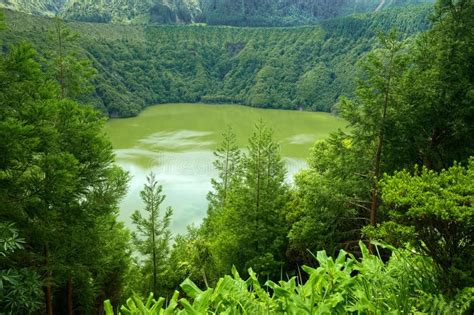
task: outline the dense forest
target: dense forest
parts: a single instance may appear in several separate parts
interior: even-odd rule
[[[218,175],[212,181],[207,216],[200,226],[190,226],[186,234],[172,237],[168,226],[174,209],[161,207],[166,196],[153,173],[149,176],[140,195],[146,207],[132,214],[134,233],[117,220],[118,203],[126,192],[129,175],[114,163],[114,151],[102,128],[107,117],[92,105],[102,73],[77,43],[85,43],[70,30],[82,32],[91,25],[66,23],[58,19],[39,25],[49,32],[48,41],[22,35],[12,39],[12,33],[34,27],[30,24],[17,29],[18,21],[48,21],[7,13],[7,19],[0,15],[1,40],[8,40],[0,58],[0,287],[0,313],[15,314],[45,313],[49,314],[166,314],[318,314],[323,313],[402,314],[472,314],[474,310],[474,76],[474,2],[470,0],[438,0],[429,30],[408,37],[406,30],[384,30],[357,57],[357,65],[348,67],[346,76],[357,76],[352,92],[338,99],[333,111],[348,121],[350,127],[314,144],[309,154],[308,167],[296,175],[294,185],[285,181],[286,168],[271,129],[258,121],[244,151],[238,148],[232,129],[222,131],[222,143],[216,148],[214,166]],[[222,37],[216,28],[170,28],[142,30],[138,28],[126,28],[130,37],[137,33],[157,39],[167,30],[170,44],[181,35],[199,32]],[[257,76],[267,88],[291,84],[277,76],[301,64],[293,61],[279,65],[276,72]],[[249,53],[233,71],[251,71],[256,63]],[[285,40],[297,42],[299,32],[323,32],[320,28],[274,30],[296,35]],[[260,43],[271,42],[270,29],[249,30],[251,36],[261,36]],[[119,28],[104,25],[110,29],[108,45],[120,45]],[[242,37],[245,30],[229,28],[230,38]],[[173,82],[164,71],[156,74],[166,84]],[[119,61],[104,53],[102,57],[118,68]],[[201,61],[214,60],[211,48]],[[318,44],[304,53],[318,55]],[[139,68],[128,51],[129,65]],[[308,94],[319,87],[307,83]],[[321,25],[346,25],[337,20]],[[179,60],[186,64],[191,49]],[[90,36],[100,43],[99,30]],[[159,62],[171,62],[163,53]],[[320,88],[314,98],[328,91]],[[374,20],[361,16],[363,23]],[[281,44],[282,54],[289,48]],[[17,40],[25,37],[34,43]]]
[[[146,27],[81,23],[66,23],[80,37],[69,43],[65,49],[82,60],[91,62],[97,73],[94,77],[94,95],[77,100],[90,103],[113,117],[124,117],[137,115],[145,106],[161,103],[180,102],[236,103],[259,107],[331,111],[340,96],[353,96],[355,87],[354,77],[356,61],[376,46],[376,32],[386,32],[395,27],[403,38],[428,28],[430,8],[422,6],[349,17],[326,21],[315,27],[291,28],[237,28],[192,26]],[[54,43],[50,37],[51,31],[54,27],[54,20],[29,16],[6,10],[6,20],[11,27],[0,34],[5,48],[9,44],[26,40],[31,41],[45,60],[51,60],[50,51]]]
[[[56,16],[69,20],[88,22],[146,24],[175,24],[206,23],[212,25],[257,26],[288,26],[312,24],[325,19],[360,13],[384,10],[388,8],[434,2],[433,0],[335,0],[331,1],[323,0],[300,0],[296,1],[280,0],[241,0],[237,1],[229,0],[100,0],[0,0],[0,7],[37,15]]]

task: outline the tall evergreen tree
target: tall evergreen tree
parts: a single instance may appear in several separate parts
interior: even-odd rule
[[[411,50],[411,66],[404,79],[403,94],[403,106],[398,110],[396,119],[399,123],[391,132],[391,137],[396,140],[390,149],[393,153],[391,158],[396,160],[397,164],[409,168],[414,164],[424,165],[430,169],[439,170],[449,167],[455,161],[467,163],[468,158],[474,154],[474,146],[472,142],[474,135],[474,79],[472,73],[474,73],[474,22],[472,17],[474,13],[474,4],[471,0],[449,1],[437,2],[432,29],[418,37]]]
[[[138,233],[133,233],[133,237],[135,245],[139,253],[145,257],[144,265],[143,269],[145,273],[150,273],[152,278],[149,286],[146,287],[145,292],[151,291],[157,296],[159,287],[158,280],[162,278],[162,274],[166,269],[166,264],[169,254],[169,249],[171,234],[169,227],[172,214],[172,208],[168,207],[162,216],[160,212],[160,207],[166,196],[162,194],[162,187],[156,180],[155,176],[152,172],[147,178],[147,182],[140,194],[145,206],[146,217],[143,217],[140,211],[135,211],[132,215],[132,221],[136,226]]]
[[[269,276],[275,276],[282,267],[286,237],[286,229],[281,224],[284,214],[284,207],[288,197],[287,193],[288,187],[284,182],[285,176],[285,168],[279,152],[279,146],[272,138],[273,133],[261,120],[256,126],[253,134],[249,140],[248,151],[242,158],[241,175],[230,191],[225,208],[219,214],[219,230],[215,232],[214,252],[221,264],[221,269],[225,272],[234,263],[242,272],[251,267]]]
[[[211,213],[214,209],[225,208],[229,192],[230,192],[239,172],[241,153],[236,141],[236,136],[230,127],[222,134],[222,141],[220,145],[214,153],[216,159],[213,163],[215,169],[218,173],[218,179],[210,179],[214,190],[208,194],[208,199],[210,203],[209,208]]]
[[[4,16],[3,12],[0,12],[0,30],[4,29],[5,27],[4,20]]]
[[[10,47],[6,56],[2,56],[0,62],[0,201],[2,205],[0,216],[2,220],[15,222],[26,243],[25,249],[14,254],[24,258],[15,260],[16,266],[33,269],[41,275],[45,289],[45,313],[52,314],[54,309],[63,314],[81,310],[88,314],[94,306],[96,281],[100,275],[99,257],[90,253],[101,252],[100,259],[107,259],[108,255],[116,255],[126,248],[117,248],[113,252],[104,252],[102,243],[94,242],[100,232],[99,226],[106,219],[114,225],[118,202],[125,192],[127,177],[123,171],[113,165],[113,156],[112,148],[102,131],[104,121],[100,113],[67,99],[57,100],[58,85],[47,77],[36,60],[37,53],[27,43]],[[88,233],[88,238],[81,237],[79,233]],[[77,285],[77,290],[73,291],[73,285]],[[67,302],[63,297],[67,291]]]
[[[367,153],[372,156],[372,171],[370,175],[372,182],[370,208],[370,223],[375,226],[377,222],[377,211],[379,204],[379,193],[378,182],[384,169],[384,156],[383,152],[386,140],[386,130],[393,126],[392,114],[397,108],[400,98],[400,82],[406,68],[407,60],[404,44],[398,40],[397,32],[393,31],[386,36],[380,36],[381,47],[368,55],[362,65],[364,77],[358,85],[356,102],[351,102],[343,99],[340,105],[342,116],[349,121],[353,129],[352,136],[355,143],[365,144],[370,151],[373,147],[373,152]]]
[[[78,35],[74,33],[67,27],[66,22],[56,17],[54,21],[50,36],[54,49],[50,51],[52,62],[51,69],[54,69],[54,74],[52,75],[59,84],[59,96],[61,99],[66,98],[76,99],[89,94],[94,90],[92,83],[92,78],[96,75],[96,70],[94,69],[90,60],[86,58],[80,58],[77,53],[77,49],[74,49],[74,45],[77,41]]]

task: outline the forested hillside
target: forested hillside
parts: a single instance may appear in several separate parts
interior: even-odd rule
[[[98,74],[94,78],[94,99],[88,100],[111,116],[134,116],[146,106],[157,103],[178,102],[228,102],[260,107],[330,111],[339,97],[353,95],[355,65],[362,56],[376,46],[376,34],[395,28],[405,37],[427,29],[430,6],[385,11],[374,14],[360,15],[325,21],[316,26],[296,28],[246,28],[183,26],[130,26],[106,24],[67,23],[80,37],[71,45],[76,54],[91,61]],[[4,46],[26,39],[30,40],[46,59],[53,43],[50,37],[54,25],[53,20],[7,11],[6,18],[10,28],[0,34]]]
[[[222,25],[259,26],[281,26],[311,24],[321,20],[357,13],[377,11],[399,6],[432,2],[432,0],[392,0],[388,1],[374,0],[339,0],[335,1],[313,0],[290,1],[284,0],[242,0],[238,1],[230,0],[104,0],[97,1],[85,0],[0,0],[0,6],[18,11],[40,15],[57,15],[63,18],[80,21],[146,24],[178,24],[198,22]]]
[[[268,0],[264,1],[256,0],[245,0],[241,1],[223,0],[219,1],[213,0],[202,1],[203,20],[209,24],[217,24],[243,26],[284,26],[308,24],[313,24],[318,21],[338,17],[345,16],[357,13],[372,12],[395,7],[434,2],[429,0],[397,0],[391,1],[369,0],[335,0],[331,1],[317,0],[287,1],[289,0]]]

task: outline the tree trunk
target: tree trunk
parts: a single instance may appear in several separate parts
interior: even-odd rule
[[[51,274],[49,270],[49,250],[48,245],[45,245],[44,248],[45,265],[46,273],[46,284],[44,289],[45,293],[45,298],[46,314],[48,315],[53,315],[52,300],[51,277]]]
[[[155,220],[156,210],[154,202],[154,198],[152,198],[151,206],[152,224],[152,244],[153,272],[153,295],[157,295],[156,287],[157,285],[157,281],[156,252],[155,230]]]
[[[153,294],[157,294],[156,288],[157,286],[157,278],[156,259],[156,251],[155,234],[154,236],[155,231],[153,228],[152,234],[153,234],[152,238],[153,244],[153,255],[152,253],[153,259]]]
[[[261,192],[261,159],[262,134],[261,129],[260,131],[258,149],[257,163],[257,167],[256,171],[257,175],[256,182],[256,201],[255,222],[255,227],[256,225],[255,233],[258,233],[259,229],[260,196]],[[258,253],[259,247],[259,240],[257,236],[256,238],[256,250]]]
[[[379,137],[375,159],[374,172],[374,182],[372,190],[371,203],[370,220],[370,224],[374,226],[375,226],[377,222],[376,218],[377,214],[378,202],[378,182],[380,178],[380,165],[383,142],[384,136],[382,132]]]
[[[72,315],[73,313],[73,284],[71,276],[70,275],[67,281],[67,313],[68,315]]]
[[[225,164],[224,183],[223,202],[223,207],[227,206],[226,205],[227,193],[228,186],[229,168],[229,156],[230,146],[228,142],[227,141],[226,148],[226,159]]]
[[[59,62],[59,71],[60,93],[60,98],[64,100],[65,94],[65,85],[64,62],[63,41],[62,26],[60,21],[56,19],[56,28],[58,39]]]
[[[377,223],[377,213],[379,201],[379,194],[378,183],[380,179],[380,171],[381,157],[384,139],[385,129],[385,123],[389,101],[389,97],[391,88],[391,76],[389,73],[386,89],[384,95],[383,113],[380,122],[380,126],[377,145],[376,154],[374,160],[374,164],[373,177],[374,183],[373,183],[371,200],[370,217],[370,224],[375,227]],[[370,242],[369,247],[370,253],[373,253],[373,246]],[[392,63],[393,56],[391,61]]]

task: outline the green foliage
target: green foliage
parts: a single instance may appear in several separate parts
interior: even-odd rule
[[[32,14],[50,16],[55,14],[67,19],[88,22],[109,23],[107,22],[126,23],[179,24],[183,23],[206,22],[210,24],[215,24],[249,26],[281,26],[302,25],[316,22],[320,20],[355,13],[376,11],[394,7],[433,2],[433,0],[393,0],[380,4],[379,0],[362,0],[355,3],[351,0],[340,0],[328,2],[323,0],[302,0],[295,2],[280,0],[265,1],[249,0],[232,1],[228,0],[176,0],[172,1],[158,0],[121,0],[97,1],[75,0],[32,0],[28,1],[14,0],[0,2],[0,6]]]
[[[18,232],[13,223],[0,223],[0,309],[4,312],[11,314],[16,313],[30,313],[39,310],[41,306],[42,291],[41,288],[42,283],[37,273],[27,268],[14,268],[2,269],[6,266],[8,267],[11,256],[15,251],[23,249],[24,239],[19,237]]]
[[[77,34],[72,33],[70,29],[66,26],[65,22],[57,18],[53,19],[53,28],[50,37],[53,49],[48,54],[48,59],[52,61],[48,68],[52,70],[51,77],[55,79],[58,83],[59,89],[58,94],[61,98],[80,99],[89,96],[94,89],[91,81],[96,72],[89,59],[84,59],[80,60],[74,50],[74,43],[77,39]]]
[[[29,314],[41,309],[43,301],[42,282],[38,274],[32,270],[27,268],[22,268],[20,269],[14,268],[6,270],[0,270],[0,309],[10,314]]]
[[[0,30],[3,30],[5,27],[4,20],[4,16],[3,12],[0,12]]]
[[[231,179],[231,184],[226,195],[225,204],[221,203],[220,208],[210,209],[204,232],[209,240],[212,254],[221,273],[235,264],[239,270],[246,270],[249,266],[268,276],[276,276],[283,265],[283,252],[285,244],[285,230],[277,225],[282,219],[288,188],[284,182],[285,170],[279,151],[279,147],[272,137],[273,131],[268,129],[261,120],[256,126],[253,134],[249,140],[248,152],[243,155],[236,171]],[[216,161],[216,165],[220,166],[220,158]],[[224,144],[229,141],[225,139]]]
[[[241,160],[241,153],[236,141],[236,136],[230,127],[222,134],[222,142],[221,144],[214,153],[216,159],[213,164],[218,173],[218,179],[212,179],[211,181],[214,191],[209,193],[208,198],[210,203],[209,208],[209,212],[217,211],[221,208],[225,207],[229,191],[231,191],[237,178]]]
[[[156,301],[151,294],[145,304],[136,297],[132,298],[121,309],[121,314],[161,314],[165,312],[177,314],[201,314],[205,313],[246,314],[309,314],[332,313],[340,314],[349,313],[412,313],[426,311],[425,296],[434,296],[437,289],[435,280],[432,276],[434,267],[430,259],[405,250],[394,250],[388,262],[384,262],[380,257],[369,254],[364,244],[359,243],[362,255],[360,260],[341,250],[336,258],[328,257],[325,251],[318,252],[316,258],[319,268],[302,267],[307,274],[307,280],[303,283],[301,279],[294,277],[286,281],[281,280],[277,283],[268,280],[262,287],[256,274],[250,268],[248,280],[243,280],[234,267],[231,274],[220,278],[215,287],[202,290],[189,280],[182,282],[181,287],[188,297],[179,299],[176,292],[167,307],[163,308],[163,297]],[[472,291],[467,290],[455,299],[431,305],[431,311],[435,312],[449,309],[447,305],[460,306],[459,310],[450,309],[456,314],[462,314],[468,310]],[[109,305],[107,315],[115,314]]]
[[[336,255],[339,249],[343,248],[357,251],[356,245],[360,237],[359,229],[368,223],[368,208],[367,197],[370,190],[370,183],[366,176],[370,171],[371,164],[365,146],[354,145],[350,135],[341,133],[331,135],[327,140],[317,142],[312,149],[308,160],[309,168],[295,175],[295,193],[292,199],[292,206],[286,215],[286,219],[291,227],[288,235],[289,239],[289,250],[288,259],[295,265],[310,264],[314,261],[306,250],[314,251],[325,249],[330,255]]]
[[[353,96],[355,64],[364,55],[376,46],[375,32],[398,28],[402,37],[411,35],[427,28],[430,7],[418,7],[343,18],[324,22],[316,26],[293,28],[239,28],[200,26],[154,26],[144,27],[105,24],[67,23],[80,36],[69,50],[79,60],[89,59],[97,71],[94,81],[94,99],[86,100],[113,117],[137,115],[145,106],[159,103],[180,102],[214,102],[238,103],[260,107],[330,111],[339,96]],[[54,27],[54,21],[48,19],[28,16],[13,12],[7,12],[7,19],[16,25],[0,35],[6,45],[24,39],[32,40],[37,48],[45,58],[51,60],[46,54],[54,45],[38,29],[48,30]]]
[[[128,243],[128,234],[123,232],[123,225],[117,224],[116,217],[118,201],[124,195],[128,178],[127,174],[113,164],[113,154],[111,145],[102,131],[104,121],[102,115],[88,106],[82,106],[69,99],[58,100],[58,84],[48,76],[49,69],[43,69],[37,61],[38,55],[31,45],[21,43],[11,46],[0,58],[0,143],[0,217],[2,221],[13,222],[24,240],[24,248],[8,255],[1,263],[2,270],[11,269],[7,293],[2,293],[9,305],[22,312],[31,312],[40,307],[41,301],[46,301],[45,309],[51,309],[53,300],[61,301],[67,290],[72,296],[68,307],[84,313],[90,313],[95,304],[106,295],[117,301],[123,285],[121,274],[129,267],[125,254]],[[66,306],[57,303],[55,308],[65,312]],[[114,277],[114,287],[107,283]],[[43,296],[42,285],[47,293]]]
[[[474,159],[471,159],[467,168],[457,165],[438,173],[424,168],[420,174],[412,175],[406,171],[398,172],[391,176],[385,176],[381,184],[385,208],[388,213],[390,220],[380,227],[384,236],[390,235],[394,238],[389,240],[395,243],[397,238],[407,241],[419,251],[429,255],[443,271],[442,277],[446,283],[445,290],[449,291],[473,283],[473,271],[472,258],[474,254],[474,247],[472,235],[474,220]]]
[[[471,139],[474,134],[474,128],[472,123],[474,108],[473,94],[474,86],[472,75],[474,68],[474,56],[471,48],[474,44],[474,25],[472,17],[474,13],[474,4],[470,1],[440,1],[435,14],[433,28],[417,39],[413,45],[410,56],[411,65],[404,78],[402,105],[396,113],[397,126],[389,132],[394,140],[390,149],[397,164],[409,169],[415,164],[424,165],[431,169],[439,170],[449,167],[455,161],[465,163],[474,153]]]
[[[48,314],[53,306],[60,312],[93,313],[106,297],[112,299],[103,306],[109,315],[120,304],[125,281],[130,280],[127,293],[141,285],[169,296],[155,300],[151,294],[145,303],[136,294],[119,309],[123,314],[154,313],[272,313],[295,314],[334,313],[472,313],[472,283],[473,165],[472,126],[473,82],[474,5],[468,0],[438,2],[433,29],[413,39],[398,41],[426,27],[426,8],[347,17],[326,21],[314,27],[269,29],[254,29],[211,27],[138,27],[118,25],[71,24],[83,37],[74,42],[62,22],[8,12],[7,17],[14,26],[0,36],[8,45],[31,37],[41,54],[25,43],[4,47],[0,62],[0,219],[16,226],[5,225],[1,240],[0,306],[17,313],[35,311],[44,296]],[[189,228],[187,235],[177,237],[170,253],[170,208],[161,216],[159,207],[164,198],[161,188],[151,176],[142,194],[149,217],[134,212],[133,219],[139,234],[133,236],[141,256],[137,265],[132,262],[128,231],[116,221],[117,206],[126,189],[127,174],[114,165],[112,147],[102,132],[103,116],[91,108],[79,104],[69,98],[85,100],[90,72],[86,58],[98,69],[94,94],[97,106],[112,116],[132,116],[148,104],[175,101],[220,101],[239,102],[258,107],[297,108],[329,111],[340,96],[354,96],[354,62],[364,56],[354,100],[343,100],[337,109],[351,124],[351,130],[336,133],[313,147],[308,168],[296,176],[294,190],[284,182],[286,171],[272,132],[261,122],[257,124],[245,153],[241,155],[231,131],[226,132],[214,164],[218,177],[212,181],[209,214],[201,228]],[[216,3],[213,18],[230,19],[220,10],[242,14],[231,23],[272,23],[260,12],[279,17],[275,3],[247,1]],[[157,20],[192,20],[178,1],[164,9],[158,2],[153,9]],[[371,255],[363,243],[355,246],[370,215],[371,227],[363,230],[366,235],[390,240],[406,250],[376,243]],[[394,32],[381,38],[379,48],[373,51],[375,30],[388,31],[395,26],[401,30],[398,37]],[[52,45],[42,33],[56,26],[56,53],[47,55]],[[188,300],[174,290],[179,282]],[[84,16],[100,19],[95,8]],[[298,271],[303,263],[316,265],[304,268],[305,278]],[[143,17],[132,11],[126,20]],[[299,275],[283,282],[286,273]],[[313,261],[310,253],[322,248]],[[420,171],[412,166],[417,163],[426,167]],[[303,1],[293,5],[301,9],[307,3]],[[384,211],[375,214],[381,200]],[[375,228],[375,219],[386,222]],[[289,14],[301,19],[301,11]],[[382,173],[387,173],[383,182],[378,181]],[[145,13],[150,3],[142,2]],[[238,273],[250,275],[246,281]],[[63,296],[73,297],[63,304]],[[231,275],[223,276],[234,265]],[[21,248],[19,234],[26,245]],[[384,198],[379,201],[379,186]]]
[[[172,208],[169,206],[164,214],[160,215],[160,206],[166,196],[162,194],[162,187],[156,180],[155,176],[152,172],[147,178],[147,182],[144,188],[140,193],[142,199],[145,205],[145,211],[149,214],[144,218],[139,210],[135,211],[132,215],[132,221],[139,233],[133,233],[134,244],[138,252],[145,257],[143,267],[146,281],[143,285],[145,292],[151,291],[157,294],[159,286],[158,281],[163,282],[163,278],[166,271],[166,264],[169,253],[169,245],[171,237],[171,233],[169,230],[169,226],[172,214]],[[149,276],[153,276],[150,281]],[[163,284],[159,285],[163,288]]]
[[[166,280],[167,291],[169,296],[173,294],[176,289],[184,279],[188,278],[202,287],[207,287],[212,284],[216,283],[220,273],[217,269],[216,262],[213,256],[212,247],[213,239],[210,233],[218,230],[211,230],[208,225],[205,227],[197,228],[192,226],[188,226],[188,230],[186,234],[182,235],[178,235],[175,237],[168,264]]]
[[[460,2],[453,7],[449,5],[439,11],[432,30],[413,39],[400,43],[393,34],[382,40],[381,47],[368,54],[359,64],[362,68],[355,99],[351,101],[343,99],[337,109],[352,125],[350,131],[333,135],[322,143],[316,144],[309,162],[310,168],[300,173],[296,179],[296,193],[293,201],[294,207],[286,217],[292,227],[289,234],[291,255],[296,262],[307,261],[306,247],[313,250],[324,248],[333,253],[340,245],[350,249],[351,242],[361,236],[360,228],[366,224],[370,214],[371,223],[387,220],[387,213],[377,212],[380,197],[377,182],[382,174],[404,169],[412,170],[416,163],[437,170],[450,165],[456,160],[465,163],[474,149],[470,140],[473,136],[471,91],[473,86],[472,77],[464,71],[473,67],[472,51],[465,46],[473,44],[472,31],[472,2]],[[411,227],[405,226],[395,235],[391,235],[391,239],[403,242],[413,231]],[[395,229],[388,230],[389,225],[382,234],[389,237]],[[453,50],[457,51],[456,57],[445,55]],[[453,36],[459,40],[450,41]],[[420,225],[426,219],[421,217]]]
[[[459,292],[453,299],[448,299],[441,294],[422,294],[422,299],[420,300],[421,310],[426,313],[456,314],[465,314],[472,313],[474,307],[473,303],[474,299],[474,287],[468,287]]]
[[[0,256],[6,257],[10,253],[14,252],[15,250],[23,248],[24,239],[19,237],[18,230],[15,228],[13,223],[5,223],[1,222],[0,225]]]
[[[203,18],[207,23],[217,25],[221,24],[239,26],[286,26],[310,24],[323,20],[357,13],[377,11],[382,8],[382,9],[432,2],[431,0],[423,1],[410,1],[402,0],[386,2],[382,7],[378,8],[380,1],[374,0],[364,0],[360,1],[340,0],[329,1],[317,0],[305,0],[293,2],[281,0],[266,1],[248,0],[233,1],[227,0],[208,0],[203,2],[202,8],[203,12]]]

